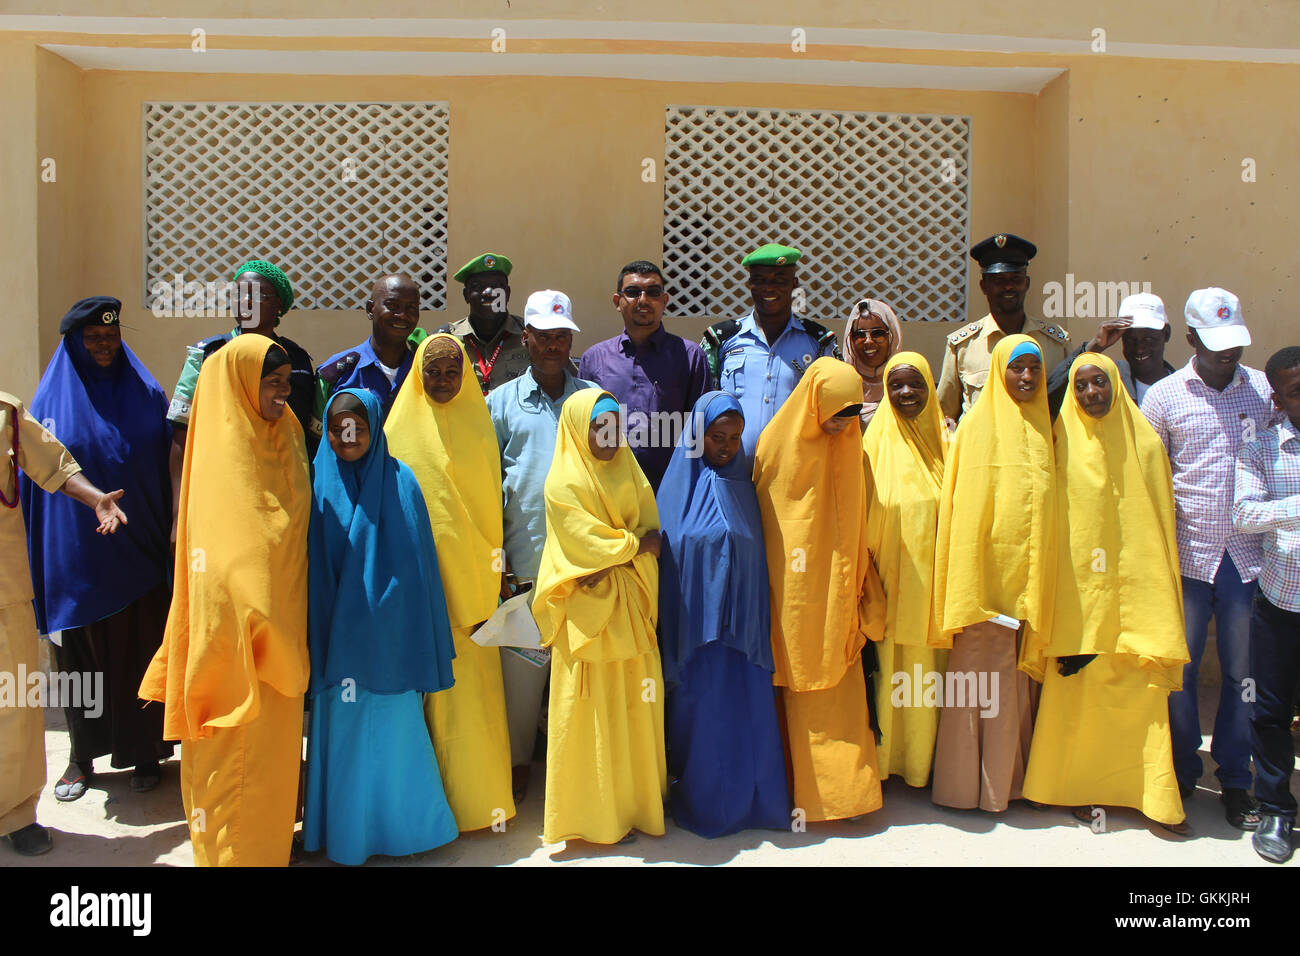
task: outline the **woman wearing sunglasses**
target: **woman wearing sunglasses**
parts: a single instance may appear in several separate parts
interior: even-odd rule
[[[854,306],[848,318],[844,337],[846,344],[843,354],[844,361],[851,363],[863,380],[863,401],[860,416],[861,427],[864,432],[874,413],[884,398],[884,368],[886,363],[901,347],[901,328],[893,309],[885,302],[873,299],[863,299]]]

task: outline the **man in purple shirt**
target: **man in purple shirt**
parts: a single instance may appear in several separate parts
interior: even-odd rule
[[[625,330],[617,336],[592,345],[583,355],[579,365],[579,377],[594,382],[612,394],[627,410],[626,423],[628,443],[652,487],[657,490],[685,421],[696,400],[710,387],[705,354],[699,345],[668,332],[661,323],[668,300],[664,278],[658,265],[639,259],[622,268],[612,302],[622,315]]]

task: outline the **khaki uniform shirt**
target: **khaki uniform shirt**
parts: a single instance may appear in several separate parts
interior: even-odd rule
[[[527,349],[522,344],[521,336],[524,330],[523,318],[510,313],[501,330],[493,340],[486,343],[482,342],[474,332],[469,317],[438,329],[457,336],[465,346],[469,361],[484,394],[504,383],[516,378],[529,368],[531,363]],[[480,361],[485,364],[491,362],[499,344],[500,352],[491,367],[490,374],[485,383]]]
[[[954,420],[969,410],[983,388],[989,372],[992,350],[1005,335],[990,314],[947,336],[941,375],[936,387],[937,395],[943,414]],[[1069,341],[1068,333],[1061,327],[1027,315],[1023,332],[1030,335],[1043,350],[1044,389],[1048,373],[1064,359]]]
[[[23,401],[10,394],[0,391],[0,443],[8,451],[0,484],[5,502],[0,504],[0,603],[0,608],[31,601],[34,596],[28,560],[27,539],[22,508],[16,504],[18,500],[16,468],[20,468],[26,476],[47,493],[56,493],[69,478],[82,470],[67,449],[26,410]],[[15,503],[14,508],[4,503]]]

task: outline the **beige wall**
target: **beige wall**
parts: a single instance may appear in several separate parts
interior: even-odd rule
[[[0,34],[0,128],[5,132],[0,138],[0,258],[0,299],[5,305],[0,325],[4,346],[0,351],[0,389],[29,399],[39,375],[37,307],[38,268],[37,243],[39,173],[36,144],[36,49],[29,43]]]
[[[972,212],[974,230],[1032,230],[1033,220],[1033,155],[1020,144],[1034,124],[1035,98],[1030,95],[660,83],[556,78],[342,78],[275,76],[238,77],[92,71],[85,74],[81,103],[64,117],[87,141],[117,144],[91,168],[81,208],[85,220],[86,258],[77,294],[113,294],[123,299],[129,341],[166,387],[175,383],[186,344],[226,328],[226,320],[153,317],[142,305],[140,103],[149,100],[361,100],[448,99],[451,105],[449,195],[450,271],[487,248],[511,255],[516,267],[511,279],[516,311],[530,290],[553,286],[571,294],[580,326],[579,347],[616,333],[621,325],[609,297],[618,269],[631,258],[662,258],[663,184],[641,181],[641,158],[651,156],[662,171],[665,105],[673,103],[962,114],[973,117]],[[285,318],[281,329],[320,360],[363,339],[369,330],[359,309],[354,313],[296,311]],[[908,329],[908,345],[937,354],[947,323],[920,323]],[[422,322],[427,328],[464,314],[458,284],[451,283],[449,312],[424,313]],[[704,321],[670,321],[673,331],[698,338]],[[73,294],[63,304],[42,310],[43,323],[56,323]],[[357,305],[364,301],[370,276],[357,276]],[[718,267],[740,273],[739,263],[720,263]],[[984,312],[981,302],[971,304],[974,317]],[[869,263],[862,280],[870,286]]]
[[[1084,60],[1072,68],[1070,110],[1070,266],[1076,277],[1150,282],[1175,322],[1174,344],[1166,356],[1179,365],[1189,357],[1181,311],[1190,291],[1213,284],[1238,293],[1254,342],[1243,361],[1260,368],[1277,348],[1300,343],[1295,304],[1300,287],[1295,249],[1300,226],[1300,170],[1294,97],[1300,86],[1300,67],[1197,62]],[[1242,182],[1242,160],[1248,156],[1257,162],[1257,182]]]
[[[82,71],[34,45],[66,37],[0,33],[0,113],[7,135],[0,151],[9,287],[1,386],[29,395],[56,342],[55,324],[68,304],[84,294],[111,293],[124,299],[128,339],[167,388],[179,372],[184,345],[224,327],[224,320],[156,319],[141,306],[141,103],[148,100],[450,100],[452,117],[449,216],[451,269],[489,247],[513,256],[516,311],[529,290],[551,285],[571,293],[582,328],[579,348],[617,331],[608,288],[623,261],[662,255],[662,183],[642,183],[640,159],[653,156],[662,170],[664,106],[670,103],[962,114],[973,118],[971,237],[1015,231],[1039,243],[1029,311],[1042,311],[1044,285],[1073,273],[1077,280],[1150,282],[1177,321],[1171,360],[1183,361],[1181,306],[1191,288],[1217,283],[1240,294],[1256,341],[1246,360],[1260,367],[1273,350],[1298,338],[1287,307],[1298,291],[1291,248],[1300,218],[1292,97],[1300,82],[1300,66],[1082,55],[850,50],[843,57],[954,65],[1055,67],[1067,71],[1036,95],[749,84],[704,84],[559,78],[471,78],[248,76]],[[1136,4],[1115,4],[1103,21],[1112,41],[1295,43],[1292,15],[1248,5],[1235,12],[1232,35],[1206,36],[1191,11],[1175,23]],[[965,4],[943,2],[905,23],[876,3],[836,23],[829,3],[803,11],[808,23],[979,32]],[[321,359],[364,338],[368,327],[359,313],[292,312],[282,329]],[[1015,32],[1025,36],[1072,36],[1086,19],[1072,5],[1028,4]],[[908,323],[905,343],[938,361],[951,323]],[[343,4],[305,7],[275,2],[258,16],[357,16]],[[590,17],[582,5],[556,2],[517,4],[512,16]],[[735,22],[788,21],[761,4],[732,12]],[[59,183],[40,185],[38,159],[49,154],[59,161]],[[425,314],[426,328],[460,314],[459,286],[451,285],[451,312]],[[385,10],[389,15],[455,15],[436,4]],[[986,311],[972,267],[967,319]],[[1091,334],[1098,318],[1064,319],[1076,338]],[[1248,155],[1258,163],[1258,182],[1241,182],[1241,160]],[[676,320],[669,327],[696,338],[704,322]],[[122,15],[149,15],[158,4],[142,0]],[[693,14],[670,7],[652,12],[661,21]],[[370,277],[357,276],[358,305]],[[315,41],[301,38],[284,44],[302,50]],[[252,10],[227,9],[222,16],[248,16]],[[84,43],[137,42],[97,37]],[[696,16],[727,20],[716,10]]]

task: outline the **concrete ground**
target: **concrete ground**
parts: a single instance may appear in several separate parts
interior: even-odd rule
[[[712,840],[702,839],[668,822],[665,837],[640,836],[635,843],[613,847],[544,845],[541,840],[544,767],[536,764],[528,795],[504,832],[482,831],[464,835],[446,847],[405,858],[372,857],[367,866],[620,865],[637,864],[832,866],[836,865],[1085,866],[1270,866],[1252,851],[1249,834],[1233,829],[1225,822],[1208,750],[1218,677],[1212,640],[1203,664],[1199,698],[1204,733],[1202,752],[1206,770],[1195,796],[1185,804],[1193,836],[1180,838],[1145,820],[1136,810],[1108,808],[1105,833],[1094,833],[1064,809],[1033,810],[1018,801],[1004,814],[949,810],[932,805],[927,790],[914,790],[895,777],[885,783],[884,808],[856,822],[810,824],[805,832],[751,831]],[[68,740],[62,712],[46,710],[47,784],[38,808],[39,820],[54,830],[55,848],[44,856],[26,860],[0,844],[0,866],[90,866],[193,865],[179,790],[179,755],[162,765],[162,784],[148,795],[130,792],[130,770],[108,771],[106,757],[97,761],[97,774],[85,796],[67,805],[53,798],[53,785],[67,763]],[[333,866],[322,854],[314,854],[302,865]]]

